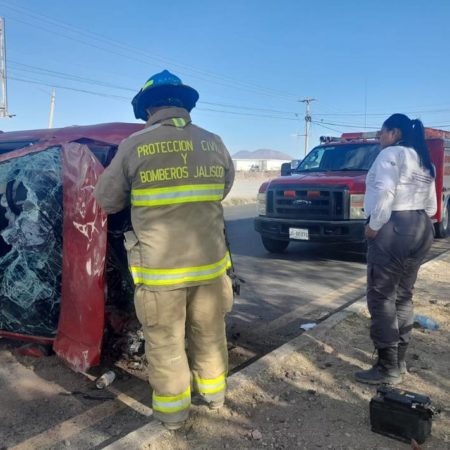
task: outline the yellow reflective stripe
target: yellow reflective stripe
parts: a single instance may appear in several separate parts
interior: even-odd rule
[[[181,408],[176,407],[178,408],[166,407],[157,405],[153,405],[153,410],[165,413],[174,413],[182,411],[185,409],[189,408],[191,404],[190,400],[189,403],[185,405]]]
[[[215,195],[205,196],[183,197],[179,197],[175,199],[159,200],[144,200],[138,201],[136,200],[132,202],[132,206],[160,206],[174,204],[178,204],[194,202],[211,201],[218,201],[222,200],[223,194],[217,194]]]
[[[142,91],[151,86],[152,84],[153,86],[154,81],[155,80],[152,79],[148,80],[145,84],[142,89]]]
[[[181,394],[176,396],[159,396],[153,393],[153,397],[152,406],[154,410],[162,412],[167,412],[171,413],[181,411],[188,408],[191,403],[191,399],[190,386],[188,389]]]
[[[231,265],[231,260],[228,252],[223,259],[216,263],[200,266],[172,269],[149,269],[137,267],[129,267],[135,284],[156,285],[170,285],[194,281],[202,281],[217,278],[223,274]]]
[[[219,392],[225,390],[226,386],[226,372],[218,377],[213,379],[203,379],[198,377],[194,377],[194,382],[198,391],[199,392],[205,394],[211,394]]]
[[[132,195],[155,194],[173,192],[180,192],[192,190],[203,190],[220,189],[224,189],[225,184],[208,184],[186,185],[176,186],[157,188],[133,189],[131,192]]]
[[[164,279],[154,280],[156,279],[149,280],[142,276],[138,276],[140,275],[132,272],[133,279],[135,284],[142,284],[150,286],[165,286],[174,285],[182,283],[198,281],[205,281],[217,278],[226,272],[226,268],[225,268],[213,274],[202,275],[196,276],[186,276],[175,279]]]
[[[224,184],[200,184],[196,185],[188,185],[174,186],[162,188],[134,189],[131,192],[131,204],[134,206],[158,206],[182,203],[209,201],[219,201],[223,199]]]
[[[186,122],[185,119],[181,118],[172,118],[172,120],[176,127],[181,127],[181,128],[186,126]]]

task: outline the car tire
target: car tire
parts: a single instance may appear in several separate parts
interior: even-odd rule
[[[445,238],[447,237],[449,233],[450,211],[450,203],[447,203],[447,204],[443,212],[442,218],[441,222],[436,223],[435,226],[436,237],[439,238]]]
[[[264,236],[261,237],[263,245],[268,252],[273,253],[283,253],[289,245],[289,241],[272,239]]]

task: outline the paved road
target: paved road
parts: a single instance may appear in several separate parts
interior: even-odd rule
[[[262,245],[259,235],[253,228],[253,219],[256,214],[255,204],[225,208],[228,234],[231,245],[233,259],[238,274],[247,281],[242,287],[241,296],[236,299],[234,308],[228,320],[229,340],[240,349],[241,357],[235,363],[240,363],[244,359],[270,350],[302,332],[300,325],[322,319],[335,310],[363,296],[365,292],[365,252],[361,245],[304,243],[291,243],[286,252],[280,255],[269,254]],[[435,256],[450,248],[450,239],[435,241],[430,256]]]
[[[229,318],[230,358],[232,367],[237,368],[300,333],[300,324],[321,319],[326,314],[363,295],[365,269],[364,254],[359,247],[327,246],[309,243],[292,245],[284,255],[271,255],[266,252],[253,228],[254,205],[226,208],[228,231],[237,270],[247,282],[242,288],[242,295],[236,299],[235,307]],[[99,449],[145,424],[155,425],[148,416],[150,396],[147,382],[120,371],[114,385],[105,391],[97,391],[85,376],[73,372],[54,356],[38,360],[14,355],[10,344],[0,342],[0,387],[2,402],[0,410],[0,445],[16,450],[43,448],[55,450],[92,448]],[[450,241],[435,241],[432,254],[436,255],[450,247]]]

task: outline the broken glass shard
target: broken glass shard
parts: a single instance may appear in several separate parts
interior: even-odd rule
[[[63,203],[62,196],[61,157],[59,147],[53,147],[43,151],[0,162],[0,330],[33,336],[54,337],[57,329],[61,292]]]

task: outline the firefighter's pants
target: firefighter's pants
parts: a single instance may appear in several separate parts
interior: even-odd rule
[[[413,291],[419,268],[433,241],[433,226],[431,221],[424,211],[393,211],[389,221],[380,230],[375,239],[368,241],[367,264],[367,298],[368,306],[371,316],[371,324],[370,335],[377,349],[395,346],[400,342],[408,344],[413,324]]]
[[[231,279],[225,274],[212,284],[184,288],[175,290],[152,292],[138,285],[135,292],[135,305],[137,316],[143,327],[149,371],[149,381],[153,391],[153,408],[155,417],[164,422],[178,422],[187,419],[191,402],[191,387],[208,402],[224,399],[228,366],[228,357],[224,317],[231,310],[233,299]],[[185,336],[187,340],[187,352],[185,348]]]

